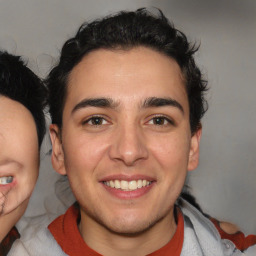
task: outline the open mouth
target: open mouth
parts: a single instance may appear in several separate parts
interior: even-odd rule
[[[0,185],[7,185],[11,183],[12,183],[13,179],[13,176],[7,176],[3,177],[0,177]]]
[[[117,189],[124,191],[132,191],[145,187],[149,186],[152,182],[144,179],[143,180],[139,179],[140,180],[133,180],[129,181],[123,180],[117,180],[103,181],[103,184],[109,187]]]

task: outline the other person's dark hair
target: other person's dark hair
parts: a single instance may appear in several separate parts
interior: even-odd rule
[[[41,81],[25,64],[22,60],[20,56],[15,56],[8,53],[0,51],[0,97],[3,96],[7,97],[24,105],[31,113],[35,122],[37,130],[39,149],[42,143],[45,133],[46,129],[44,112],[43,111],[46,104],[46,89]]]
[[[207,89],[207,82],[202,78],[202,74],[195,63],[193,55],[199,49],[193,44],[189,43],[185,35],[174,27],[163,14],[160,10],[158,17],[143,8],[133,12],[121,12],[90,23],[84,23],[79,29],[76,35],[65,43],[62,49],[60,60],[57,66],[52,69],[46,81],[49,91],[49,104],[52,123],[57,124],[61,129],[62,123],[62,115],[65,102],[67,95],[67,87],[70,71],[81,61],[84,56],[93,51],[99,49],[107,49],[114,50],[119,49],[124,50],[128,50],[135,47],[143,46],[148,47],[161,53],[173,59],[179,64],[184,78],[190,109],[190,127],[193,134],[201,125],[200,121],[207,108],[207,104],[204,97],[204,93]]]

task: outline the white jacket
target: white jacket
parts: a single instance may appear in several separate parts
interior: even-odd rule
[[[184,241],[181,256],[256,256],[256,245],[249,247],[246,251],[242,252],[236,248],[235,244],[231,240],[221,239],[219,233],[213,223],[200,212],[185,200],[182,200],[182,205],[181,209],[184,217]],[[57,216],[41,216],[43,217],[38,217],[31,220],[23,220],[18,223],[17,227],[21,234],[21,238],[15,241],[11,250],[7,256],[65,256],[67,255],[65,254],[55,240],[50,232],[47,228],[48,224]]]

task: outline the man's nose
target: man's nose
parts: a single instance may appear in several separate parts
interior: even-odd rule
[[[147,159],[148,157],[148,150],[147,148],[145,139],[143,135],[142,128],[137,126],[133,124],[134,125],[122,125],[124,126],[118,128],[114,137],[109,153],[110,154],[110,158],[117,161],[122,161],[125,165],[130,166],[132,166],[140,160]]]

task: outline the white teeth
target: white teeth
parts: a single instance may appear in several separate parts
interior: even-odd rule
[[[140,188],[144,185],[143,184],[142,180],[138,180],[137,183],[138,188]]]
[[[137,183],[134,179],[133,181],[130,181],[129,184],[129,190],[133,190],[137,189]]]
[[[129,186],[129,185],[128,181],[122,180],[121,181],[120,185],[121,183],[121,189],[124,190],[128,190]]]
[[[12,176],[9,176],[5,177],[0,177],[0,184],[3,185],[9,184],[13,181],[13,177]]]
[[[115,188],[120,189],[121,187],[120,181],[119,180],[115,180],[114,182],[114,186],[110,186],[113,188]]]
[[[122,180],[112,180],[104,182],[104,184],[112,188],[120,189],[126,191],[132,191],[149,185],[153,182],[145,180],[134,180],[130,181]]]
[[[110,183],[110,187],[115,187],[115,182],[111,180]]]

